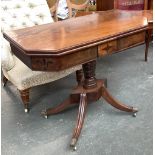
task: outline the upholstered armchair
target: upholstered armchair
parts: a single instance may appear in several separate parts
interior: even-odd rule
[[[47,72],[33,71],[29,68],[14,55],[12,54],[10,46],[8,42],[4,39],[2,34],[3,32],[4,31],[23,28],[43,24],[49,23],[53,22],[46,0],[19,0],[21,1],[16,0],[3,1],[3,0],[1,2],[2,13],[1,20],[1,38],[2,42],[1,53],[1,57],[2,69],[4,77],[3,76],[3,81],[4,87],[8,80],[14,85],[16,86],[20,93],[22,100],[24,104],[25,112],[29,112],[29,92],[30,88],[57,80],[62,78],[76,71],[81,69],[81,65],[76,66],[62,71],[56,72]],[[79,77],[78,80],[80,80]]]

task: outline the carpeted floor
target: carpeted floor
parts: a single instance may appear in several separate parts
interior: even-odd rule
[[[150,46],[148,62],[144,62],[144,46],[140,46],[108,57],[100,58],[97,62],[97,67],[96,74],[98,78],[106,77],[108,80],[108,88],[112,94],[114,96],[119,100],[127,104],[138,108],[139,110],[136,118],[132,117],[132,115],[115,109],[101,99],[96,104],[89,104],[87,110],[83,129],[77,145],[77,151],[73,152],[69,147],[69,145],[76,119],[78,107],[68,110],[63,113],[57,115],[51,116],[46,120],[40,116],[40,112],[46,107],[51,107],[59,103],[65,99],[71,91],[72,87],[76,85],[75,75],[73,74],[61,80],[48,84],[32,88],[30,97],[31,101],[31,110],[29,114],[25,114],[17,89],[9,82],[5,88],[1,88],[2,99],[1,104],[2,134],[2,155],[152,155],[153,153],[153,83],[153,55],[152,45]]]

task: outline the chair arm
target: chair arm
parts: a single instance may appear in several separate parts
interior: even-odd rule
[[[8,71],[12,69],[15,65],[15,61],[13,55],[11,51],[11,48],[9,42],[7,42],[3,37],[2,41],[1,54],[1,65],[4,70]]]
[[[58,21],[57,12],[59,1],[60,0],[57,0],[55,4],[54,3],[54,7],[53,5],[50,9],[49,7],[51,13],[54,17],[54,20],[57,21]]]

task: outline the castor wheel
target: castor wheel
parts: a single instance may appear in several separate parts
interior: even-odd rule
[[[48,119],[48,116],[46,115],[42,116],[46,119]]]
[[[41,113],[41,114],[45,119],[49,119],[48,118],[46,110],[43,110]]]
[[[29,112],[28,108],[26,108],[24,109],[25,113],[28,113]]]
[[[136,117],[137,116],[137,112],[135,112],[134,114],[133,112],[133,117]]]
[[[77,147],[75,146],[70,146],[73,151],[76,151],[77,149]]]
[[[74,151],[78,150],[77,149],[76,145],[77,139],[76,138],[72,138],[70,145],[71,149]]]
[[[132,106],[133,110],[133,115],[131,116],[136,117],[137,115],[138,109],[133,107]]]
[[[77,149],[77,147],[75,145],[73,148],[73,151],[76,151]]]

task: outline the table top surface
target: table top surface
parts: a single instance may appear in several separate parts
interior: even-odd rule
[[[106,11],[89,14],[85,16],[70,19],[63,21],[36,26],[17,30],[12,31],[4,32],[4,36],[8,41],[22,49],[23,52],[27,55],[50,55],[57,56],[70,53],[79,50],[79,48],[86,48],[86,47],[99,44],[100,42],[109,38],[116,37],[123,34],[142,29],[147,28],[148,24],[147,19],[143,12],[134,13],[127,11],[114,10],[110,11]],[[139,14],[141,14],[141,18],[139,18]]]
[[[130,12],[129,13],[137,16],[146,17],[148,21],[149,22],[153,22],[153,10],[137,10],[139,11],[134,10],[121,10],[122,14],[124,12],[122,11],[126,12]],[[87,15],[101,12],[105,13],[109,11],[91,11],[87,12],[79,11],[78,13],[77,11],[76,17],[84,16]],[[120,10],[115,9],[117,10],[111,10],[108,12],[112,11],[113,12],[118,11]]]

